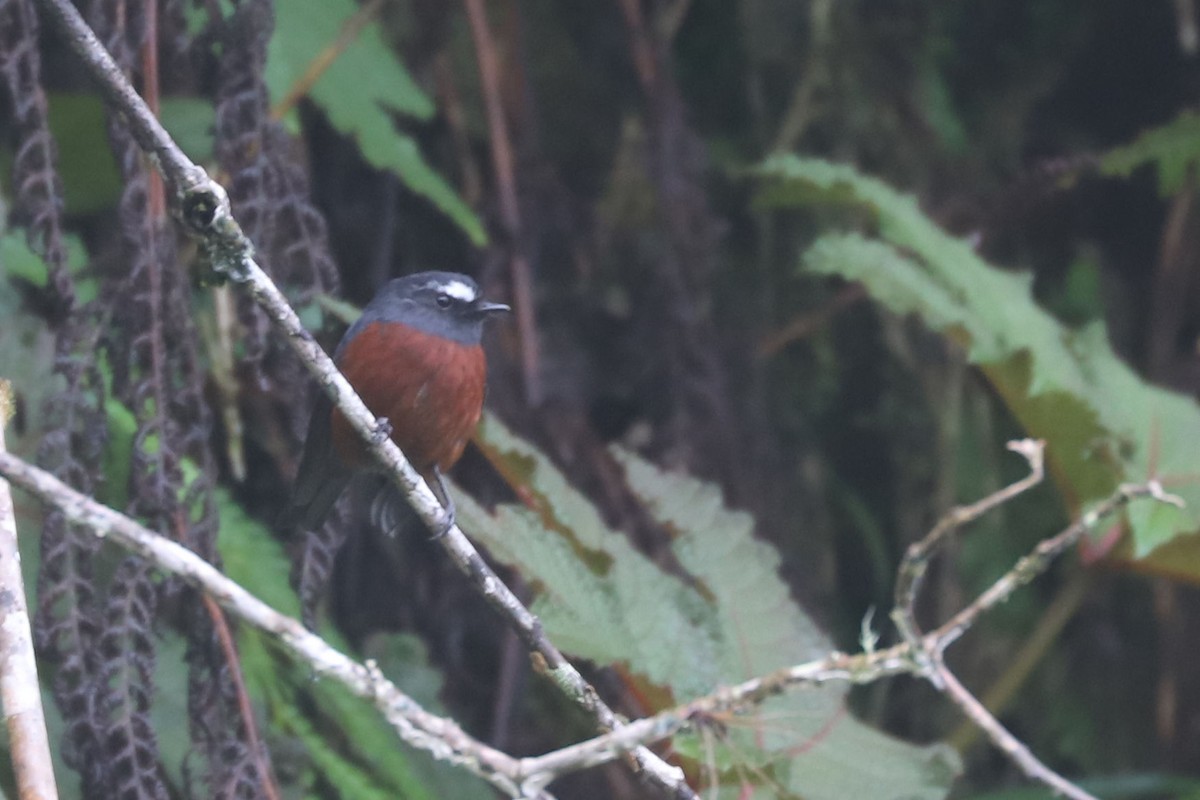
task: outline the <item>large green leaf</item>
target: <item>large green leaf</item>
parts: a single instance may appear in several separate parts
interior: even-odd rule
[[[414,139],[396,128],[396,114],[424,120],[432,116],[435,107],[384,41],[378,23],[371,23],[344,49],[311,88],[307,96],[325,112],[334,128],[355,139],[365,159],[375,166],[395,173],[410,190],[425,197],[459,226],[477,246],[487,241],[482,222],[446,181],[431,168],[421,154]],[[269,47],[265,77],[273,100],[281,99],[321,53],[334,46],[344,23],[360,8],[353,0],[279,0],[276,5],[276,28]]]
[[[685,476],[665,474],[628,453],[617,453],[635,492],[675,535],[674,551],[687,580],[665,572],[603,523],[595,509],[573,489],[543,454],[488,417],[477,438],[488,457],[521,490],[527,506],[502,505],[490,514],[459,493],[458,513],[461,524],[498,559],[519,569],[539,592],[534,606],[551,638],[566,651],[605,664],[619,663],[640,682],[646,697],[660,698],[663,704],[685,700],[771,669],[815,658],[834,649],[830,641],[794,602],[778,574],[779,558],[772,548],[754,538],[752,517],[726,508],[717,488]],[[699,769],[712,769],[759,787],[765,797],[795,792],[813,800],[944,798],[959,766],[956,757],[944,747],[920,748],[885,736],[850,717],[844,708],[844,687],[828,686],[793,693],[774,700],[757,713],[692,738],[677,737],[676,748],[695,759]]]
[[[514,505],[499,506],[491,516],[466,498],[458,503],[463,524],[499,559],[519,569],[540,591],[532,610],[539,615],[552,639],[564,650],[600,663],[624,663],[654,684],[671,687],[679,697],[695,697],[708,691],[720,680],[718,651],[721,644],[707,600],[694,588],[661,570],[633,548],[627,538],[605,526],[594,506],[581,496],[540,452],[514,435],[490,415],[480,429],[479,440],[490,457],[520,471],[521,485],[529,487],[536,510]]]
[[[764,202],[787,205],[834,202],[868,211],[878,229],[878,239],[855,233],[829,234],[817,240],[803,257],[807,269],[862,282],[879,301],[898,313],[919,315],[926,324],[962,344],[970,360],[981,367],[1025,429],[1048,442],[1047,457],[1054,476],[1072,504],[1085,504],[1109,494],[1119,483],[1159,476],[1189,503],[1183,511],[1142,503],[1129,512],[1134,557],[1143,558],[1180,536],[1200,530],[1200,484],[1194,479],[1196,450],[1200,442],[1200,407],[1190,398],[1146,384],[1111,351],[1103,325],[1097,323],[1078,329],[1065,327],[1034,301],[1028,276],[1001,271],[984,262],[966,242],[949,236],[921,212],[915,200],[846,166],[788,156],[772,158],[761,167]],[[1172,557],[1169,567],[1178,572],[1178,562]]]

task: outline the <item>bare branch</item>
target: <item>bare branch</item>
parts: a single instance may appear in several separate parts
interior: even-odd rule
[[[8,483],[0,479],[0,692],[19,797],[49,800],[58,797],[43,709],[21,567],[13,503]],[[7,456],[3,432],[11,413],[12,391],[8,381],[0,379],[0,455]]]
[[[98,536],[108,537],[211,596],[221,607],[279,641],[288,651],[311,666],[315,674],[337,680],[356,695],[373,703],[405,742],[430,752],[436,757],[467,769],[514,797],[550,796],[522,794],[514,779],[518,772],[514,759],[468,736],[454,721],[431,714],[387,680],[373,663],[359,664],[331,647],[297,620],[275,611],[192,551],[149,530],[133,520],[77,492],[49,474],[7,453],[0,452],[0,474],[61,512],[71,521],[91,528]]]
[[[782,669],[721,690],[678,707],[629,723],[618,730],[541,756],[521,759],[517,765],[525,786],[543,786],[560,775],[613,760],[636,745],[656,742],[697,726],[704,720],[724,712],[741,712],[760,704],[769,698],[800,687],[809,687],[836,681],[844,681],[857,684],[869,683],[887,676],[913,672],[915,668],[908,645],[903,643],[884,650],[854,655],[834,653],[823,659]]]
[[[1044,783],[1060,794],[1073,800],[1096,800],[1093,796],[1065,779],[1045,765],[1021,742],[1006,729],[945,665],[943,655],[946,648],[964,634],[983,613],[1008,599],[1014,592],[1045,571],[1053,560],[1064,553],[1101,520],[1135,498],[1147,497],[1166,504],[1182,507],[1183,499],[1165,492],[1157,479],[1144,484],[1121,485],[1113,495],[1055,536],[1038,543],[1033,552],[1019,560],[1016,565],[971,603],[923,640],[924,662],[930,681],[948,696],[978,728],[1029,777]],[[907,611],[911,618],[911,605]]]
[[[1098,800],[1094,796],[1064,778],[1049,768],[1033,755],[1031,751],[1002,725],[970,691],[965,688],[957,678],[944,664],[938,652],[933,660],[933,668],[937,674],[937,680],[933,681],[963,712],[975,724],[1029,777],[1045,784],[1061,795],[1076,800]]]
[[[909,546],[899,566],[895,591],[895,604],[892,617],[903,639],[914,648],[914,654],[919,656],[921,651],[921,633],[915,619],[915,605],[920,586],[933,552],[950,533],[1040,483],[1044,478],[1044,441],[1026,439],[1008,443],[1008,447],[1026,458],[1030,467],[1029,475],[968,506],[956,507],[946,514],[925,537]]]
[[[1115,493],[1058,534],[1039,543],[1033,552],[1019,560],[1011,570],[1002,576],[975,600],[952,617],[938,629],[936,636],[939,643],[939,649],[943,650],[970,628],[981,614],[1006,601],[1016,590],[1030,582],[1048,568],[1051,562],[1076,543],[1101,520],[1136,498],[1150,498],[1162,503],[1182,508],[1183,499],[1165,492],[1158,481],[1151,481],[1144,484],[1127,484],[1120,486]]]
[[[1029,475],[972,505],[954,509],[939,521],[928,535],[908,549],[898,571],[895,608],[892,616],[908,648],[917,673],[925,677],[954,703],[1027,775],[1048,785],[1057,792],[1074,800],[1095,800],[1093,796],[1066,780],[1041,762],[984,707],[944,664],[944,650],[972,626],[981,614],[1007,599],[1019,588],[1030,582],[1104,517],[1138,497],[1149,497],[1164,503],[1180,506],[1184,503],[1179,497],[1167,494],[1157,480],[1139,485],[1123,485],[1110,497],[1057,535],[1041,542],[976,599],[933,633],[923,638],[915,621],[915,605],[921,581],[933,551],[951,532],[1041,482],[1044,476],[1043,462],[1044,442],[1027,439],[1009,443],[1009,448],[1025,457],[1031,468]]]

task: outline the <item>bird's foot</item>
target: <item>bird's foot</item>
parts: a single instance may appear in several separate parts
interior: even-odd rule
[[[444,478],[439,469],[434,468],[432,476],[435,480],[430,481],[430,488],[442,505],[446,513],[441,528],[432,536],[433,541],[442,538],[449,530],[455,526],[456,514],[456,509],[454,501],[449,492]]]
[[[379,444],[389,438],[393,431],[393,427],[387,417],[379,417],[376,422],[375,428],[372,435],[374,443]]]
[[[435,541],[445,536],[456,524],[456,520],[455,511],[452,503],[450,507],[445,509],[446,513],[438,530],[431,537],[431,541]]]

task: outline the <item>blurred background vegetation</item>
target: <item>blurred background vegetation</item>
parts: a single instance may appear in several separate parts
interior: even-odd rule
[[[445,3],[438,0],[161,2],[159,12],[95,0],[87,13],[143,89],[155,71],[162,119],[184,148],[225,182],[265,264],[330,348],[350,315],[389,277],[431,267],[469,272],[519,313],[490,331],[490,408],[523,444],[492,422],[453,477],[481,503],[592,504],[599,520],[560,520],[582,563],[599,552],[719,597],[728,572],[686,561],[677,544],[693,530],[654,504],[696,488],[677,476],[625,480],[634,456],[719,487],[724,505],[753,515],[729,520],[734,540],[770,543],[789,593],[824,631],[788,655],[856,648],[865,614],[883,631],[899,555],[955,503],[972,501],[1024,474],[1003,443],[1028,433],[1049,439],[1052,481],[976,524],[935,566],[922,618],[942,620],[1119,481],[1156,478],[1199,503],[1200,276],[1198,12],[1193,0],[905,0],[545,0]],[[313,387],[251,306],[228,287],[193,287],[181,276],[195,254],[171,234],[153,187],[60,38],[30,30],[25,0],[4,0],[0,54],[7,84],[0,180],[11,226],[0,243],[0,375],[14,379],[21,399],[14,450],[69,469],[77,484],[167,530],[181,507],[196,549],[224,557],[227,569],[282,608],[299,613],[283,550],[307,564],[293,576],[331,635],[390,666],[419,698],[440,703],[474,733],[516,753],[541,752],[589,732],[536,677],[521,651],[433,546],[414,539],[397,558],[378,558],[365,486],[330,529],[307,539],[273,528],[287,496]],[[951,649],[950,665],[1037,755],[1105,798],[1200,798],[1199,516],[1145,513],[1111,525]],[[395,744],[370,716],[245,634],[240,657],[287,797],[488,796],[425,762],[379,765]],[[920,746],[947,742],[962,754],[918,746],[892,755],[905,764],[856,788],[859,797],[1042,798],[928,686],[899,679],[854,690],[847,702],[857,719]],[[198,779],[178,764],[205,736],[166,721],[186,716],[183,686],[199,692],[202,646],[169,587],[163,588],[153,633],[122,631],[153,661],[131,715],[153,710],[163,782],[176,797]],[[829,717],[813,716],[762,762],[679,747],[697,787],[721,777],[726,796],[849,797],[837,782],[810,791],[803,762]],[[642,715],[690,693],[598,635],[565,648],[596,663],[589,677],[629,715]],[[526,599],[552,596],[561,574],[503,546],[507,518],[495,512],[488,543]],[[645,793],[619,764],[555,784],[560,797],[636,797]],[[96,550],[95,596],[112,608],[116,555]],[[86,734],[68,711],[66,759],[86,765]],[[45,126],[19,73],[30,58],[39,65]],[[619,553],[584,533],[606,527],[633,543]],[[528,471],[530,462],[559,470],[580,497]],[[219,748],[212,748],[201,796],[217,796]],[[745,573],[774,581],[774,555],[757,554]],[[49,673],[72,662],[59,627]],[[164,346],[165,363],[144,352],[146,331]],[[791,725],[763,713],[756,736]],[[713,640],[729,645],[746,622],[731,622]],[[47,445],[47,428],[73,434]],[[166,474],[166,496],[146,487]]]

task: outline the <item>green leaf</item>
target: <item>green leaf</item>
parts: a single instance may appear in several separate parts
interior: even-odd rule
[[[515,567],[540,590],[532,609],[541,619],[549,636],[564,650],[601,663],[623,663],[658,686],[669,686],[682,698],[704,695],[718,682],[718,638],[707,603],[695,589],[666,574],[632,547],[627,538],[605,526],[594,506],[578,493],[540,452],[508,431],[499,421],[489,415],[480,429],[479,438],[492,460],[519,466],[522,485],[529,487],[536,510],[514,505],[499,506],[493,517],[466,497],[457,503],[462,524],[500,560]]]
[[[1132,143],[1112,150],[1101,159],[1100,168],[1102,174],[1127,178],[1134,170],[1145,165],[1153,165],[1157,172],[1159,193],[1164,197],[1174,194],[1182,188],[1190,170],[1200,157],[1200,114],[1186,109],[1174,120],[1162,126],[1145,131]]]
[[[1147,500],[1135,505],[1129,516],[1135,557],[1143,558],[1175,537],[1200,530],[1200,486],[1195,479],[1195,444],[1200,441],[1200,408],[1193,399],[1148,385],[1113,353],[1100,322],[1076,329],[1066,327],[1035,303],[1028,276],[1001,271],[984,262],[966,242],[947,235],[922,213],[914,199],[842,165],[786,156],[771,159],[759,169],[766,182],[761,200],[782,205],[808,204],[827,196],[840,205],[848,203],[869,214],[878,228],[878,239],[855,233],[823,235],[803,256],[808,270],[863,282],[875,298],[897,313],[918,315],[929,326],[962,344],[971,362],[978,364],[1029,434],[1048,441],[1047,458],[1051,472],[1072,504],[1086,504],[1107,496],[1122,482],[1160,477],[1189,504],[1183,512],[1152,508]]]
[[[628,453],[616,453],[635,491],[675,536],[674,553],[688,580],[664,572],[603,523],[594,507],[573,488],[543,454],[488,416],[477,439],[491,461],[521,490],[527,506],[502,505],[490,514],[457,492],[458,518],[468,532],[502,562],[517,567],[539,592],[534,607],[552,640],[568,652],[606,664],[619,663],[648,684],[646,696],[660,698],[663,705],[688,699],[774,668],[811,659],[832,651],[834,646],[792,599],[778,573],[779,557],[772,548],[754,538],[752,517],[726,508],[717,488],[688,477],[665,474]],[[795,692],[771,701],[756,714],[726,725],[718,738],[708,728],[697,737],[676,737],[675,747],[699,763],[737,772],[742,779],[770,786],[773,781],[814,800],[854,798],[943,798],[960,766],[947,748],[918,748],[878,733],[849,716],[843,705],[845,687],[828,686]]]
[[[321,727],[294,704],[286,701],[273,704],[272,713],[278,723],[302,742],[315,767],[335,790],[336,796],[360,798],[364,800],[387,800],[397,796],[394,789],[383,786],[372,777],[369,772],[346,757],[333,746],[328,729]],[[405,794],[399,796],[410,797]]]
[[[188,691],[187,643],[178,632],[169,629],[160,634],[155,658],[154,685],[154,700],[149,709],[158,746],[160,765],[174,786],[185,785],[181,767],[191,758],[199,758],[193,751],[188,726],[179,722],[189,718]],[[193,762],[189,767],[195,769]]]
[[[161,103],[160,115],[161,122],[181,149],[195,162],[204,163],[213,159],[213,133],[215,125],[215,111],[210,102],[198,98],[186,97],[169,97],[163,99]]]
[[[44,285],[47,277],[44,262],[27,247],[23,231],[14,230],[0,237],[0,378],[9,380],[19,402],[27,409],[42,409],[50,397],[61,390],[60,380],[50,372],[55,356],[55,339],[42,317],[28,309],[11,277],[19,277],[36,285]],[[43,432],[36,425],[10,425],[6,432],[7,447],[14,454],[33,459]],[[16,502],[21,502],[19,493]]]
[[[436,109],[383,39],[379,24],[371,22],[337,57],[310,89],[308,96],[327,115],[334,128],[355,139],[364,158],[372,165],[395,173],[411,191],[423,196],[456,223],[477,246],[486,243],[486,234],[479,218],[440,175],[426,163],[413,138],[397,130],[395,114],[422,120],[430,119]],[[280,0],[276,7],[276,29],[269,46],[265,78],[274,102],[282,98],[322,52],[335,45],[344,24],[360,7],[351,0],[324,0],[315,3],[304,0]]]
[[[48,281],[48,268],[44,260],[28,246],[25,229],[17,228],[0,235],[0,268],[8,277],[21,279],[39,288],[46,288]],[[63,237],[67,256],[67,267],[75,275],[77,300],[81,303],[88,303],[96,296],[97,288],[95,279],[82,274],[87,262],[87,254],[82,242],[77,235],[69,234]]]
[[[76,215],[92,214],[109,209],[117,202],[121,187],[121,179],[108,142],[106,115],[100,96],[93,94],[51,93],[48,97],[48,123],[57,145],[58,172],[62,179],[65,204],[70,213]],[[204,162],[212,158],[214,111],[209,101],[191,97],[166,97],[161,101],[160,118],[164,126],[184,151],[195,161]]]
[[[120,175],[109,145],[103,104],[98,95],[58,94],[49,95],[48,122],[57,145],[59,173],[62,177],[66,207],[73,214],[90,214],[107,210],[116,205],[121,187]]]

